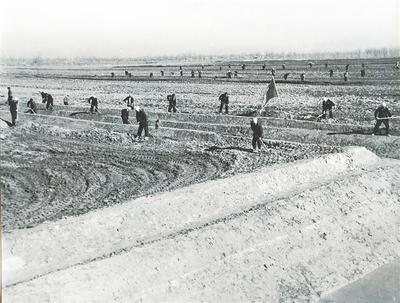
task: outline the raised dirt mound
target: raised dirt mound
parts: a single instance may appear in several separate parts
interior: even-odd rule
[[[315,300],[328,291],[355,280],[398,255],[399,240],[394,232],[400,212],[398,206],[400,190],[400,163],[395,160],[381,160],[364,149],[351,149],[343,154],[328,155],[317,159],[270,167],[248,174],[191,186],[171,193],[145,198],[78,217],[40,225],[32,229],[16,231],[5,235],[5,274],[6,278],[5,298],[17,303],[28,295],[32,300],[41,302],[87,300],[102,302],[119,301],[252,301],[285,302]]]

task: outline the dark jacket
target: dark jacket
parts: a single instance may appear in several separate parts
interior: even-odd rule
[[[147,116],[143,109],[138,110],[140,111],[136,111],[136,118],[137,122],[139,122],[141,124],[146,124],[147,122]]]
[[[322,109],[323,111],[327,111],[332,110],[333,106],[335,106],[334,102],[329,99],[327,101],[323,101],[322,105]]]
[[[52,104],[53,104],[53,99],[52,95],[48,94],[47,93],[46,99],[47,103]]]
[[[34,103],[33,99],[29,100],[27,103],[27,107],[31,109],[35,112],[37,111],[37,106],[35,102]]]
[[[10,111],[15,112],[17,112],[18,106],[18,101],[12,100],[10,101],[9,102]]]
[[[13,98],[11,89],[8,89],[8,102],[10,106],[10,102],[11,102]]]
[[[375,118],[387,118],[392,116],[391,113],[388,108],[381,105],[376,109],[376,110],[374,114]]]
[[[96,106],[98,105],[98,99],[92,96],[92,97],[89,98],[88,101],[91,105]]]
[[[46,103],[47,97],[47,93],[43,92],[40,92],[42,99],[42,103]]]
[[[221,94],[219,98],[220,101],[225,104],[229,104],[229,98],[227,94],[228,93],[223,93],[225,94]]]
[[[128,109],[125,108],[121,110],[121,118],[124,120],[129,120],[129,113]]]
[[[263,135],[263,130],[262,125],[260,121],[257,121],[257,124],[254,123],[254,121],[251,121],[250,126],[251,124],[251,128],[253,132],[253,137],[262,137]]]
[[[169,101],[169,105],[172,106],[176,106],[176,95],[174,94],[170,95],[167,95],[167,100]]]

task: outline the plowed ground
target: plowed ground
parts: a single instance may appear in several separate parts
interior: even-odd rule
[[[153,138],[142,143],[134,142],[130,134],[113,133],[98,129],[83,132],[52,128],[45,125],[28,124],[8,130],[2,140],[2,159],[1,182],[3,218],[3,230],[8,231],[18,228],[32,227],[45,221],[59,219],[65,216],[79,215],[92,210],[123,202],[129,199],[158,192],[171,190],[191,184],[253,170],[258,167],[312,157],[318,154],[338,151],[336,147],[323,147],[315,145],[273,142],[266,142],[266,150],[261,154],[250,153],[248,140],[240,139],[226,139],[225,144],[216,146],[211,142],[197,142],[186,143],[164,138]]]

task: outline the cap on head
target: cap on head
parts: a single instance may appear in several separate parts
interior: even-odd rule
[[[257,124],[258,120],[257,117],[255,117],[251,120],[256,124]]]
[[[383,102],[380,104],[384,107],[386,107],[388,105],[384,102]]]
[[[327,101],[329,99],[327,97],[323,97],[323,101]]]
[[[139,106],[135,106],[135,110],[138,111],[140,111],[141,108]]]
[[[19,99],[20,98],[16,97],[15,96],[14,101],[19,101]]]

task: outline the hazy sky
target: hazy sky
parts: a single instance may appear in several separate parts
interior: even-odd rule
[[[62,57],[67,56],[124,56],[166,55],[188,53],[217,54],[275,51],[294,51],[298,52],[321,51],[341,51],[361,48],[398,47],[400,43],[400,0],[214,0],[150,0],[144,1],[120,0],[95,1],[91,0],[6,0],[1,3],[0,30],[0,45],[1,55],[14,57],[25,56]]]

